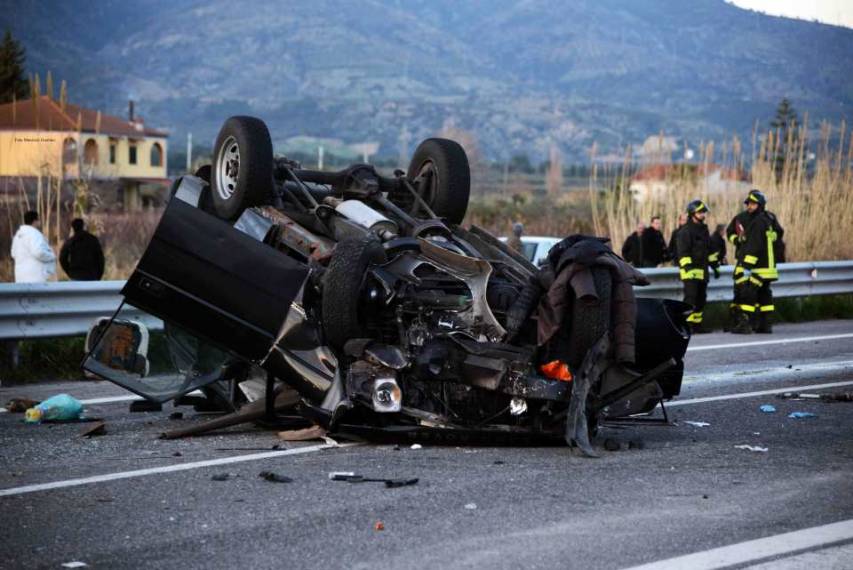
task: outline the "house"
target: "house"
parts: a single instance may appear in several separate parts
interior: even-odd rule
[[[746,173],[741,170],[710,164],[657,164],[641,169],[632,176],[628,190],[636,201],[640,202],[650,199],[660,199],[674,189],[675,183],[683,181],[684,174],[681,170],[686,169],[689,176],[695,178],[699,190],[708,195],[716,195],[730,192],[746,194],[752,186]]]
[[[129,106],[129,117],[125,119],[67,103],[61,103],[46,95],[35,98],[0,105],[0,179],[19,181],[34,180],[41,176],[51,176],[66,181],[84,179],[100,189],[114,188],[122,207],[132,210],[141,206],[146,195],[152,189],[162,192],[167,185],[167,133],[146,127],[142,119],[134,116],[132,101]]]

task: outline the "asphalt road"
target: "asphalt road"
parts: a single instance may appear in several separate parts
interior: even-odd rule
[[[362,446],[328,449],[313,442],[265,452],[278,442],[274,433],[251,427],[186,440],[166,441],[155,438],[162,430],[202,419],[184,407],[185,420],[170,420],[171,406],[158,413],[129,414],[127,401],[87,405],[87,413],[107,420],[108,435],[91,439],[79,438],[80,425],[24,425],[20,415],[0,414],[0,568],[62,568],[62,563],[82,562],[93,568],[422,568],[626,568],[658,561],[657,567],[851,568],[853,549],[853,404],[781,400],[772,395],[749,393],[844,383],[807,392],[853,391],[853,320],[779,326],[773,336],[702,335],[691,343],[682,395],[668,407],[674,427],[605,428],[601,436],[621,442],[623,449],[589,460],[575,455],[567,448],[489,448]],[[0,401],[15,396],[43,397],[63,390],[83,399],[123,395],[123,391],[105,383],[83,382],[0,389]],[[333,471],[354,471],[368,476],[421,478],[416,486],[388,490],[382,484],[333,482],[326,476]],[[266,469],[289,476],[292,483],[270,483],[257,476]],[[818,417],[799,420],[786,417],[792,411],[809,411]],[[775,404],[777,413],[761,413],[760,404]],[[738,449],[739,445],[759,446],[767,452]],[[228,481],[213,481],[211,476],[228,473]],[[661,561],[692,554],[694,558]]]

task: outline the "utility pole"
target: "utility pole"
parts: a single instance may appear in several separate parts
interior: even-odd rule
[[[187,173],[191,172],[192,162],[192,134],[190,131],[187,135],[187,150],[186,169]]]
[[[324,148],[321,144],[318,147],[318,159],[317,166],[318,170],[323,170],[324,162]]]

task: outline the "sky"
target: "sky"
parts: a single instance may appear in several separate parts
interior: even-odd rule
[[[727,0],[740,7],[763,12],[768,14],[808,20],[816,20],[825,23],[853,28],[853,0]]]

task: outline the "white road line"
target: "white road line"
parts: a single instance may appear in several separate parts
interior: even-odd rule
[[[813,549],[853,539],[853,519],[820,526],[749,541],[633,567],[626,570],[679,570],[687,567],[693,570],[711,570],[732,567]]]
[[[820,384],[808,385],[799,385],[782,388],[740,393],[696,398],[684,400],[677,400],[664,404],[667,408],[711,402],[747,398],[760,396],[771,395],[788,392],[804,392],[822,389],[853,385],[853,380]]]
[[[325,444],[235,456],[142,469],[53,482],[16,487],[4,489],[0,489],[0,497],[19,495],[29,493],[125,479],[150,475],[183,471],[213,466],[219,466],[251,461],[294,455],[298,455],[338,447],[351,447],[359,444],[351,443],[347,444]]]
[[[695,351],[740,348],[781,344],[827,340],[849,338],[853,338],[853,333],[846,333],[842,334],[782,339],[736,343],[710,345],[688,346],[687,352]]]

